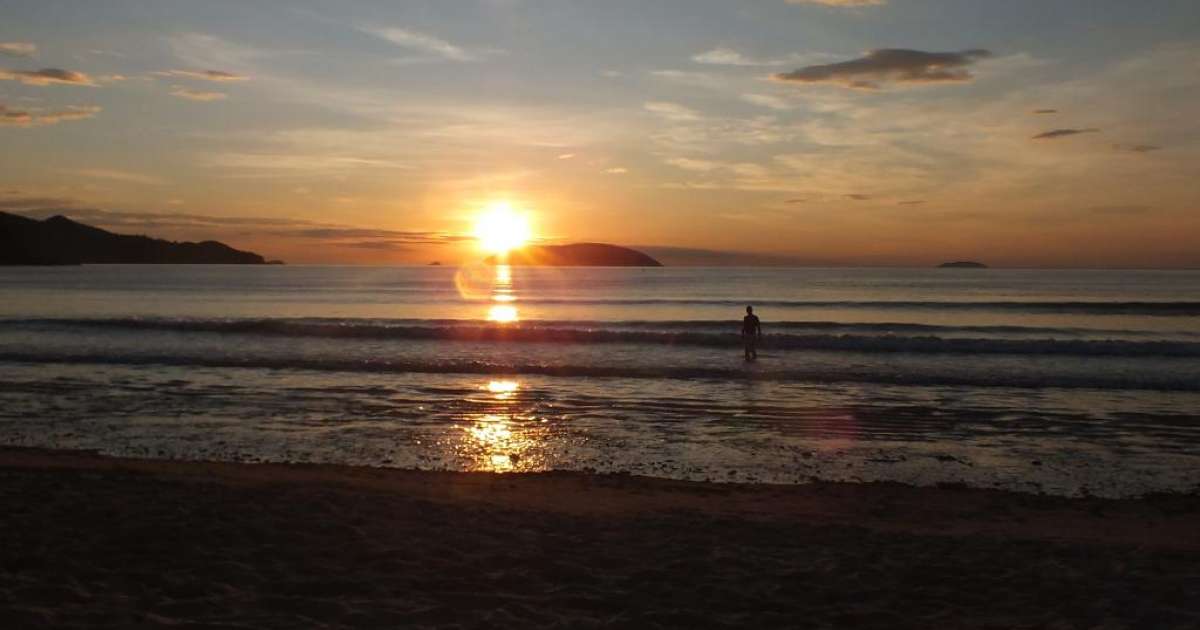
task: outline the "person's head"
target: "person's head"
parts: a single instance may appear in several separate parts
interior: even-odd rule
[[[747,314],[753,314],[753,307],[751,306],[747,306],[746,309]]]

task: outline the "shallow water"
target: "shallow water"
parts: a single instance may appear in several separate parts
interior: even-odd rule
[[[789,269],[571,269],[83,266],[74,268],[0,269],[0,442],[165,457],[334,462],[463,470],[596,470],[696,479],[793,483],[812,479],[893,480],[922,484],[949,482],[1066,494],[1122,495],[1195,488],[1200,477],[1200,272],[1132,271]],[[736,332],[745,302],[756,304],[767,334],[759,363],[745,364]]]

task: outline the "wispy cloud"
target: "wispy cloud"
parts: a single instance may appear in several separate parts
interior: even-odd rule
[[[793,109],[792,104],[785,99],[777,96],[751,93],[741,95],[740,99],[746,102],[759,106],[775,110],[782,111]]]
[[[402,62],[410,62],[436,60],[444,60],[458,62],[474,62],[483,60],[489,51],[479,51],[471,50],[436,36],[404,28],[390,27],[361,27],[361,31],[382,39],[407,50],[418,53],[424,56],[401,59]]]
[[[37,48],[35,44],[26,42],[0,42],[0,55],[18,57],[30,57],[36,54]]]
[[[626,174],[629,172],[627,168],[621,167],[614,167],[603,170],[607,174],[620,175]]]
[[[0,103],[0,126],[32,127],[58,124],[62,122],[82,120],[92,118],[102,110],[99,106],[70,106],[65,109],[48,111],[33,109],[15,110]]]
[[[206,102],[226,99],[228,95],[221,92],[193,90],[182,86],[174,86],[170,94],[176,97],[196,101]]]
[[[84,169],[76,169],[68,172],[78,175],[91,178],[149,185],[159,185],[165,183],[162,179],[144,174],[125,171],[115,169],[97,168],[86,168]]]
[[[685,106],[670,102],[652,101],[644,104],[644,108],[650,112],[672,121],[695,121],[701,118],[699,113]]]
[[[792,54],[783,57],[771,58],[761,58],[746,54],[732,48],[721,46],[692,56],[692,61],[698,64],[752,67],[757,66],[780,66],[784,65],[812,63],[829,59],[832,56],[826,53]]]
[[[234,73],[225,71],[208,69],[204,70],[196,70],[175,69],[171,70],[161,71],[151,73],[157,76],[186,78],[217,82],[237,82],[250,80],[249,76]]]
[[[708,89],[720,89],[726,85],[726,81],[720,77],[706,73],[681,70],[665,69],[667,70],[656,70],[649,72],[652,76],[682,85]]]
[[[812,4],[839,7],[881,6],[887,4],[887,0],[787,0],[787,4]]]
[[[1080,129],[1070,128],[1064,128],[1062,129],[1056,129],[1037,134],[1031,138],[1036,140],[1053,139],[1081,134],[1092,133],[1098,133],[1101,129],[1093,128],[1084,128]]]
[[[967,67],[977,61],[992,56],[988,50],[974,49],[957,52],[931,52],[908,49],[875,49],[859,58],[841,62],[806,66],[791,72],[776,74],[773,78],[779,81],[805,83],[828,83],[850,88],[872,90],[880,89],[885,83],[908,84],[926,84],[969,81],[974,77]]]
[[[0,70],[0,80],[14,80],[29,85],[42,86],[57,85],[97,86],[91,77],[84,73],[56,68],[45,68],[38,70],[29,71],[13,70]]]
[[[1161,146],[1146,144],[1141,144],[1127,145],[1117,144],[1112,147],[1118,151],[1122,151],[1138,153],[1148,153],[1161,150]]]
[[[1030,113],[1037,115],[1046,115],[1059,113],[1057,109],[1047,108],[1042,109],[1035,109]]]

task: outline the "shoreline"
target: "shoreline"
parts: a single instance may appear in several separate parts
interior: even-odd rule
[[[580,473],[458,473],[315,465],[217,463],[111,458],[84,452],[0,447],[0,539],[0,617],[31,627],[483,627],[502,625],[581,627],[951,627],[1193,627],[1200,622],[1200,604],[1193,595],[1200,581],[1200,495],[1158,495],[1135,499],[1063,498],[954,487],[919,488],[890,483],[783,486],[720,484]]]
[[[1132,498],[1072,497],[947,484],[916,486],[892,481],[862,482],[819,481],[797,484],[692,481],[627,474],[566,471],[532,472],[463,472],[315,463],[258,463],[107,456],[91,451],[0,446],[0,470],[65,471],[124,474],[178,482],[209,482],[245,486],[297,485],[341,487],[348,492],[381,492],[419,500],[591,517],[633,517],[667,513],[694,513],[708,517],[765,520],[803,520],[810,525],[846,525],[917,534],[977,535],[985,534],[1067,542],[1133,544],[1156,548],[1200,550],[1200,528],[1200,493],[1155,493]],[[998,510],[1007,520],[978,518]],[[1079,526],[1102,522],[1104,527],[1093,531]],[[1142,520],[1148,511],[1157,515],[1153,522]]]

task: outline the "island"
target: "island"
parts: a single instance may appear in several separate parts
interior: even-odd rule
[[[938,268],[954,268],[977,269],[985,269],[989,267],[986,264],[974,261],[956,261],[952,262],[946,262],[939,265]]]
[[[14,214],[0,212],[0,265],[74,265],[92,263],[140,264],[268,264],[263,257],[255,253],[238,250],[218,241],[188,242],[176,242],[144,236],[118,234],[80,223],[59,215],[41,221]],[[282,264],[279,260],[271,263]]]
[[[488,264],[506,264],[516,266],[598,266],[623,267],[659,267],[663,266],[659,261],[639,251],[610,244],[594,243],[577,243],[565,245],[530,245],[509,252],[506,257],[491,256],[484,261]]]

